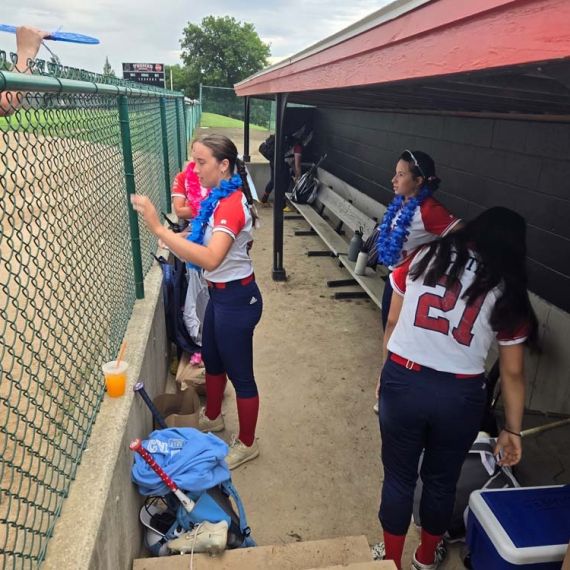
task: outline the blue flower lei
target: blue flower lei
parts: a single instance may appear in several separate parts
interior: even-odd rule
[[[204,237],[208,222],[220,200],[229,196],[242,187],[243,183],[241,177],[235,173],[229,180],[222,180],[219,185],[211,190],[209,194],[201,203],[198,215],[192,221],[192,230],[187,239],[192,242],[200,245],[204,245]],[[187,268],[201,271],[201,267],[191,262],[187,262]]]
[[[422,204],[433,192],[425,185],[417,195],[404,202],[404,196],[397,196],[390,204],[386,211],[381,224],[377,244],[379,261],[387,267],[396,265],[399,260],[404,243],[409,233],[409,227],[412,221],[416,208]],[[392,224],[399,211],[400,213],[393,227]]]

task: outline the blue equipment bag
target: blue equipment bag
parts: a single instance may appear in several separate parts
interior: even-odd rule
[[[196,503],[193,510],[189,514],[175,496],[146,462],[136,453],[132,471],[132,479],[141,494],[151,497],[163,497],[163,507],[149,513],[147,508],[145,520],[141,517],[141,522],[156,532],[157,540],[147,545],[152,554],[156,556],[167,554],[167,542],[204,521],[215,523],[225,520],[228,524],[227,549],[255,546],[247,520],[245,509],[238,493],[232,483],[230,473],[225,460],[228,450],[227,444],[211,433],[206,434],[192,428],[170,428],[153,431],[143,445],[157,463],[174,481],[181,490]]]

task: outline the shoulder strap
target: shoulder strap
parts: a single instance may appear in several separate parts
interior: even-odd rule
[[[228,495],[232,497],[238,509],[240,524],[240,529],[244,537],[243,547],[257,546],[251,535],[251,530],[247,523],[246,512],[238,492],[233,485],[230,478],[228,480],[221,483],[222,488]]]

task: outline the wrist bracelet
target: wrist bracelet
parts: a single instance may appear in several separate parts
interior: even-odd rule
[[[504,426],[503,431],[504,431],[511,434],[519,437],[522,438],[522,434],[520,432],[516,432],[509,429],[505,427]]]

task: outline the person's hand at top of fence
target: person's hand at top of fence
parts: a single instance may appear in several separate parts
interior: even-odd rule
[[[21,73],[32,73],[28,61],[35,58],[41,45],[43,39],[49,35],[49,33],[32,27],[22,26],[17,28],[16,32],[17,50],[17,62],[15,66],[15,70]],[[21,93],[12,91],[0,92],[0,116],[6,116],[16,111],[21,102]]]
[[[29,73],[30,71],[28,64],[28,60],[36,57],[42,42],[44,38],[50,35],[50,33],[32,27],[22,26],[17,28],[16,33],[18,61],[16,67],[18,71],[25,73]]]

